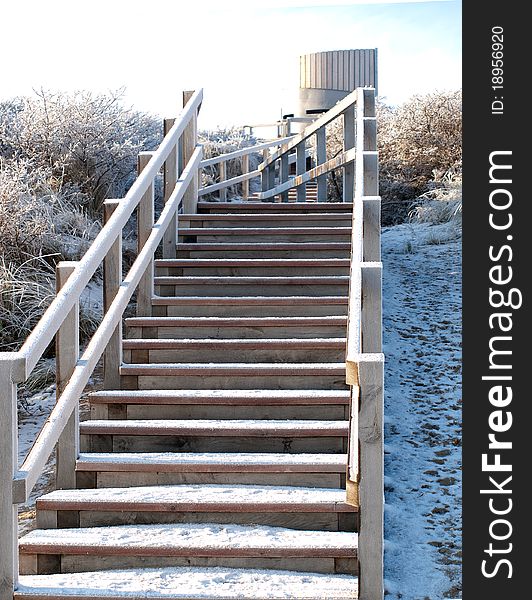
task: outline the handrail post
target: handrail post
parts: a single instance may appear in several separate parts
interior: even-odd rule
[[[104,279],[103,283],[104,311],[107,312],[122,283],[122,234],[120,232],[104,260]],[[121,321],[113,333],[104,352],[104,388],[110,390],[115,389],[120,389],[120,366],[122,362],[122,326]],[[104,223],[107,223],[116,208],[117,208],[119,201],[115,199],[111,199],[104,202]]]
[[[18,562],[18,505],[13,503],[13,477],[18,468],[18,441],[17,392],[17,384],[22,378],[16,376],[17,357],[15,353],[0,352],[0,491],[0,530],[1,534],[0,551],[0,600],[12,600],[14,590],[17,586],[19,569]]]
[[[306,170],[306,142],[304,138],[296,147],[296,176],[304,174]],[[306,198],[306,184],[304,183],[297,186],[297,202],[305,202]]]
[[[220,161],[219,166],[219,181],[220,183],[226,180],[226,161]],[[224,188],[219,191],[219,200],[223,202],[227,201],[227,188]]]
[[[242,165],[242,175],[249,173],[249,154],[242,155],[241,167]],[[249,180],[245,179],[242,183],[242,196],[244,200],[247,200],[249,196]]]
[[[178,176],[178,143],[169,154],[164,164],[163,171],[163,198],[165,204],[168,201],[175,187]],[[177,220],[175,215],[163,237],[162,248],[162,252],[163,258],[175,258],[177,245]],[[165,137],[173,126],[175,122],[175,118],[165,118],[163,124],[163,132]]]
[[[325,127],[321,127],[316,133],[316,152],[317,166],[318,166],[326,162],[326,131]],[[317,177],[317,202],[327,202],[327,174],[325,174]]]
[[[287,152],[282,154],[280,158],[279,177],[279,183],[281,184],[287,182],[289,178],[289,153]],[[280,193],[281,202],[285,203],[288,202],[288,190]],[[285,149],[286,145],[281,146],[281,150]]]
[[[355,112],[356,108],[354,104],[343,112],[343,146],[344,152],[355,147]],[[343,166],[343,202],[353,202],[355,187],[355,166],[353,162],[351,162]]]
[[[180,172],[181,172],[190,159],[194,151],[197,144],[197,111],[196,111],[184,131],[182,137],[182,162]],[[183,212],[186,214],[197,214],[198,190],[198,172],[196,171],[188,188],[183,197]],[[183,106],[184,108],[193,95],[195,91],[183,91]],[[175,258],[177,249],[175,244],[173,256]]]
[[[55,341],[56,361],[56,398],[59,399],[71,377],[79,357],[79,300],[67,315],[57,332]],[[58,441],[56,451],[56,489],[76,489],[76,464],[79,454],[79,402],[75,407]],[[56,265],[56,293],[61,290],[78,263],[69,261],[62,261]]]
[[[154,222],[154,187],[153,182],[143,196],[137,208],[137,256],[144,246],[152,230]],[[149,264],[145,272],[140,281],[137,291],[137,307],[136,312],[137,316],[151,316],[152,312],[153,281],[154,273],[154,264],[152,259]],[[152,152],[141,152],[138,154],[137,167],[137,171],[139,175],[147,165],[153,154]]]

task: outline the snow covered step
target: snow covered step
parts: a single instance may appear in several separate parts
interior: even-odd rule
[[[220,276],[204,276],[154,277],[155,292],[165,296],[233,296],[238,295],[251,296],[330,295],[343,295],[347,297],[349,285],[349,276],[328,276],[304,277],[288,276],[284,277]]]
[[[352,220],[352,214],[348,212],[344,213],[338,211],[331,213],[296,214],[276,213],[256,213],[222,214],[210,215],[206,214],[186,215],[179,215],[179,228],[196,227],[212,228],[223,227],[255,227],[267,228],[276,227],[308,227],[321,226],[334,227],[351,226]]]
[[[185,258],[246,258],[267,257],[271,259],[276,258],[309,258],[313,259],[324,258],[348,258],[350,251],[350,242],[276,242],[270,243],[262,242],[257,243],[177,243],[177,256]]]
[[[336,488],[344,487],[347,458],[346,454],[301,454],[245,452],[226,453],[216,452],[198,453],[186,452],[170,453],[123,452],[117,453],[81,453],[76,464],[78,487],[123,487],[147,485],[154,485],[214,483],[226,484],[285,485],[308,487],[314,486]]]
[[[315,360],[319,362],[331,361],[336,362],[343,360],[345,356],[345,338],[302,339],[294,338],[252,340],[254,339],[225,339],[221,340],[203,339],[155,339],[128,339],[123,341],[124,359],[125,363],[167,363],[181,360],[189,362],[222,362],[238,360],[244,362],[307,362]]]
[[[345,489],[340,489],[288,486],[240,485],[208,485],[200,484],[66,490],[57,490],[41,496],[36,502],[38,527],[46,529],[57,527],[57,523],[68,517],[70,527],[102,526],[123,524],[172,523],[207,523],[262,524],[306,530],[345,531],[355,531],[356,508],[345,503]]]
[[[140,338],[144,337],[157,338],[204,338],[208,337],[212,339],[233,338],[319,338],[342,337],[346,336],[347,316],[315,316],[250,317],[139,317],[129,318],[125,321],[129,338]]]
[[[188,259],[167,259],[155,261],[156,275],[165,276],[197,275],[220,276],[305,276],[317,276],[348,275],[350,260],[341,258],[306,258],[300,259],[290,258],[190,258]]]
[[[63,572],[90,571],[98,569],[165,566],[211,566],[267,568],[280,568],[292,570],[356,574],[357,533],[347,532],[304,531],[253,525],[249,526],[202,523],[198,524],[136,525],[66,529],[53,529],[32,531],[20,540],[19,549],[23,574],[35,574],[52,571],[52,559],[56,564],[54,571]],[[39,559],[44,556],[47,560],[39,569]]]
[[[210,452],[280,452],[287,451],[295,453],[300,452],[345,452],[349,421],[266,420],[192,420],[147,420],[100,420],[86,421],[80,424],[81,446],[88,451],[97,452]]]
[[[335,296],[259,296],[175,296],[165,297],[159,296],[152,298],[152,307],[153,316],[187,316],[254,317],[260,317],[267,313],[270,317],[295,316],[341,316],[347,314],[348,299],[347,295]]]
[[[178,231],[179,236],[183,242],[198,240],[205,242],[213,241],[228,242],[264,242],[281,241],[286,242],[317,241],[349,241],[351,236],[351,227],[266,227],[262,228],[246,227],[187,228]]]
[[[305,202],[299,203],[263,202],[254,202],[250,201],[240,202],[212,202],[200,201],[197,206],[199,214],[207,212],[211,214],[220,213],[247,213],[257,211],[260,213],[298,213],[333,212],[337,211],[342,212],[352,212],[353,208],[353,203],[334,203],[330,202],[324,203]]]
[[[309,572],[296,572],[273,570],[237,569],[217,567],[183,567],[124,570],[20,577],[19,586],[14,596],[15,600],[34,600],[63,598],[69,600],[80,598],[87,600],[121,600],[125,598],[160,598],[166,600],[281,600],[287,599],[324,600],[353,600],[358,597],[358,579],[352,575],[320,574]]]
[[[291,418],[296,419],[346,419],[349,402],[349,390],[252,390],[230,389],[228,390],[180,390],[103,391],[92,393],[89,397],[93,418],[109,418],[110,414],[119,415],[113,418],[130,418],[134,419],[157,418],[183,419],[196,418],[232,419],[236,418],[275,419]]]
[[[150,364],[123,364],[120,369],[122,389],[286,389],[346,389],[345,376],[345,363],[245,363],[172,363]]]

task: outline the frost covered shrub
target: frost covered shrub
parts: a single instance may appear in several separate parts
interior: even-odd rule
[[[230,128],[211,131],[205,131],[199,132],[198,138],[203,147],[203,159],[207,159],[255,145],[259,143],[257,139],[250,135],[246,134],[240,128]],[[202,176],[201,186],[204,187],[218,182],[220,174],[218,164],[202,169]],[[242,174],[242,158],[237,158],[232,160],[226,161],[226,173],[225,178],[228,179],[238,176]],[[258,152],[249,155],[249,170],[254,171],[262,161],[262,154]],[[203,199],[213,199],[218,197],[219,191],[208,195]],[[253,188],[253,185],[257,180],[250,180],[250,192]]]
[[[65,185],[75,186],[82,193],[83,206],[92,214],[99,217],[101,204],[105,198],[123,196],[136,176],[136,159],[139,151],[152,149],[157,146],[161,138],[160,123],[153,116],[122,106],[121,101],[122,93],[96,94],[85,91],[78,91],[71,94],[41,90],[30,98],[20,98],[0,104],[0,151],[3,157],[13,160],[30,160],[36,166],[50,170],[52,176]]]
[[[449,92],[436,92],[414,97],[396,108],[377,101],[378,137],[380,191],[383,201],[383,223],[390,224],[406,220],[413,200],[422,195],[429,192],[449,177],[461,177],[462,163],[462,94],[460,90]]]
[[[409,213],[410,220],[416,222],[437,224],[450,223],[461,228],[462,200],[462,185],[461,178],[448,178],[442,185],[431,190],[425,193],[416,199],[412,208]]]

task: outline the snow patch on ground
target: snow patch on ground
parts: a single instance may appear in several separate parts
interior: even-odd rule
[[[461,249],[456,227],[447,225],[416,224],[396,226],[383,231],[382,240],[384,272],[383,287],[385,374],[385,497],[385,577],[389,598],[407,600],[435,600],[458,597],[460,593],[461,557],[461,346]]]

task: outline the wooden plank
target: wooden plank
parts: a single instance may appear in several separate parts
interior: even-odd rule
[[[343,140],[344,152],[355,147],[356,140],[355,133],[355,106],[351,106],[343,112]],[[352,163],[346,163],[343,168],[343,202],[352,202],[354,197],[355,183],[355,165]]]
[[[226,162],[219,162],[219,183],[226,182]],[[224,187],[219,190],[219,197],[220,201],[227,201],[227,189],[228,188]],[[187,214],[191,214],[188,211]]]
[[[286,183],[289,179],[289,155],[286,153],[281,156],[279,170],[279,184]],[[281,192],[281,201],[284,203],[288,202],[288,191]]]
[[[207,159],[201,161],[200,166],[202,168],[230,160],[243,157],[275,146],[279,146],[289,141],[294,136],[286,136],[288,137],[278,139],[248,147],[243,148],[226,154],[220,155]],[[266,160],[270,153],[263,153],[264,160]]]
[[[247,154],[242,156],[241,162],[242,168],[242,175],[247,175],[249,172],[249,155]],[[245,201],[249,196],[249,180],[247,179],[242,182],[242,196]]]
[[[378,262],[364,262],[361,264],[362,286],[362,307],[361,316],[362,350],[365,353],[378,353],[382,352],[382,263]]]
[[[198,108],[192,116],[182,136],[182,163],[180,171],[181,173],[192,157],[197,143],[197,118]],[[198,192],[198,173],[197,169],[183,197],[183,212],[187,214],[194,214],[197,212]],[[183,107],[186,107],[194,95],[195,91],[183,91]],[[174,257],[176,251],[174,245]]]
[[[143,196],[138,206],[137,213],[137,254],[142,250],[151,232],[154,222],[154,188],[153,182]],[[151,316],[152,308],[153,284],[154,270],[153,261],[150,261],[146,270],[140,281],[137,291],[137,303],[136,312],[137,316]],[[137,171],[140,175],[154,154],[150,152],[142,152],[138,154]]]
[[[119,234],[104,260],[104,273],[103,292],[104,312],[108,311],[119,289],[122,282],[122,233]],[[104,351],[104,388],[109,389],[119,389],[120,385],[120,378],[119,371],[122,360],[122,325],[120,320],[115,329]],[[104,224],[108,222],[114,211],[119,207],[119,200],[106,200],[104,203]]]
[[[170,197],[174,189],[178,176],[178,142],[176,142],[170,152],[164,164],[163,173],[163,200],[165,204]],[[177,231],[177,226],[176,217],[174,216],[171,224],[163,238],[162,249],[163,257],[168,258],[172,258],[176,256]],[[163,127],[165,138],[174,125],[176,119],[172,118],[166,118],[163,122]]]
[[[71,310],[63,322],[56,335],[55,345],[56,359],[56,398],[59,398],[71,377],[79,357],[79,302]],[[76,404],[68,421],[58,441],[56,451],[56,489],[72,489],[76,487],[75,467],[79,452],[79,404]],[[59,292],[73,272],[77,263],[64,261],[58,263],[56,267],[56,292]]]
[[[383,418],[384,360],[382,354],[364,354],[359,362],[360,398],[359,429],[360,455],[360,480],[359,487],[360,509],[359,552],[360,568],[360,600],[374,600],[383,598],[383,529],[384,483]]]
[[[23,378],[15,376],[15,369],[18,358],[16,353],[0,352],[0,491],[0,530],[2,534],[0,557],[0,600],[13,600],[13,591],[17,584],[19,568],[18,561],[18,508],[14,501],[13,478],[18,466],[18,448],[17,387],[15,381]]]
[[[317,162],[318,166],[323,164],[327,161],[326,152],[326,130],[324,126],[316,132],[316,146]],[[317,190],[317,198],[318,202],[327,202],[327,173],[317,178],[318,189]],[[334,56],[336,56],[335,52]]]
[[[233,178],[229,180],[208,186],[199,190],[198,195],[200,197],[219,190],[242,182],[248,180],[261,176],[261,172],[259,170],[255,170],[246,174],[241,175]],[[263,183],[266,176],[265,175],[266,171],[262,171]]]
[[[381,259],[381,200],[380,196],[365,196],[362,198],[363,204],[363,217],[364,223],[363,228],[363,260],[366,262],[379,262]]]

